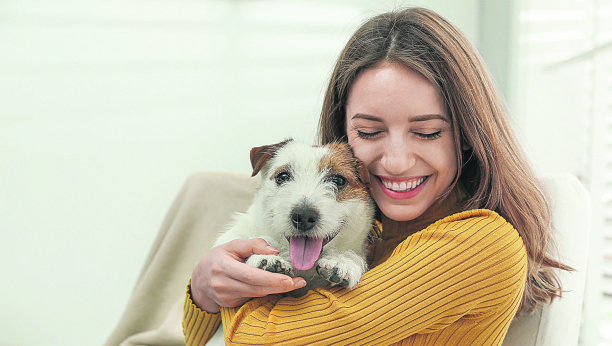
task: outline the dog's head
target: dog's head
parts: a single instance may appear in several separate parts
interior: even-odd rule
[[[356,223],[360,229],[368,229],[372,221],[371,216],[372,206],[367,187],[369,183],[369,174],[364,164],[353,156],[352,149],[345,143],[333,143],[322,146],[311,146],[298,141],[288,140],[277,144],[253,148],[251,152],[251,161],[254,175],[261,174],[261,185],[257,195],[264,208],[264,216],[272,231],[288,239],[291,258],[296,269],[305,270],[312,266],[320,254],[322,247],[336,238],[351,237],[351,234],[339,235],[343,229],[354,229]]]
[[[333,165],[341,176],[341,171],[348,172],[352,172],[352,175],[364,185],[369,185],[370,181],[369,173],[362,161],[354,157],[352,150],[347,143],[336,142],[325,145],[324,147],[330,148],[328,159],[334,157],[336,160],[328,160],[329,168]],[[251,164],[253,169],[252,176],[256,176],[262,170],[269,159],[275,156],[276,152],[289,143],[297,144],[303,148],[307,144],[296,142],[292,139],[288,139],[279,143],[251,148],[250,155]],[[316,145],[311,148],[319,148]]]

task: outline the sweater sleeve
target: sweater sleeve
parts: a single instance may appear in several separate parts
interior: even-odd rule
[[[187,288],[183,311],[183,332],[185,336],[185,341],[187,346],[196,345],[205,345],[215,333],[221,322],[221,316],[219,313],[215,314],[210,314],[198,308],[193,302],[191,296],[190,288],[191,280]]]
[[[386,261],[363,275],[361,283],[351,291],[337,287],[320,287],[299,298],[269,296],[262,299],[254,299],[237,309],[226,309],[222,311],[226,343],[257,345],[261,344],[298,345],[394,344],[415,334],[434,333],[462,319],[476,319],[480,316],[501,315],[494,318],[508,325],[517,310],[523,291],[526,272],[526,252],[518,232],[496,213],[485,210],[472,210],[450,216],[409,237],[398,246]]]

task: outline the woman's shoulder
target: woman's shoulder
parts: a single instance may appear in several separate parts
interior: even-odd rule
[[[465,244],[475,245],[485,243],[492,244],[496,247],[506,247],[510,245],[521,252],[524,252],[524,244],[517,230],[509,222],[496,212],[488,209],[474,209],[452,214],[432,224],[423,231],[426,238],[430,238],[427,235],[437,238],[453,238],[466,240]]]
[[[504,221],[506,220],[496,212],[492,210],[486,209],[468,209],[470,210],[461,211],[443,218],[439,220],[435,223],[433,225],[445,223],[454,222],[467,219],[478,218],[483,218],[500,219]]]
[[[439,230],[469,230],[476,231],[496,229],[505,229],[510,228],[514,230],[518,237],[518,234],[512,225],[500,215],[496,212],[488,209],[472,209],[450,215],[430,225],[426,230],[432,231]]]

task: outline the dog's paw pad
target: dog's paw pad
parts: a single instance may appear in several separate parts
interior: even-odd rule
[[[270,272],[282,274],[292,276],[292,268],[287,266],[282,260],[278,259],[269,259],[263,258],[257,263],[256,267]]]
[[[266,259],[262,259],[259,263],[257,267],[259,269],[264,269],[267,265],[267,261]]]
[[[340,285],[345,287],[349,285],[349,276],[348,274],[343,277],[342,278],[337,267],[332,268],[329,266],[322,267],[318,265],[316,269],[318,274],[333,285]]]

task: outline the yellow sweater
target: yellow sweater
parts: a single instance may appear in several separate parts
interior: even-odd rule
[[[222,319],[227,344],[258,345],[500,345],[517,310],[523,293],[526,278],[527,258],[525,247],[517,231],[499,215],[489,210],[471,210],[449,216],[412,235],[399,243],[392,240],[373,250],[381,255],[376,258],[384,261],[366,273],[357,287],[351,291],[337,287],[320,287],[299,298],[283,297],[276,295],[251,300],[239,308],[223,308],[219,314],[209,314],[198,309],[192,302],[188,286],[183,319],[183,326],[187,345],[203,345],[214,333]],[[379,250],[392,244],[386,252]]]

